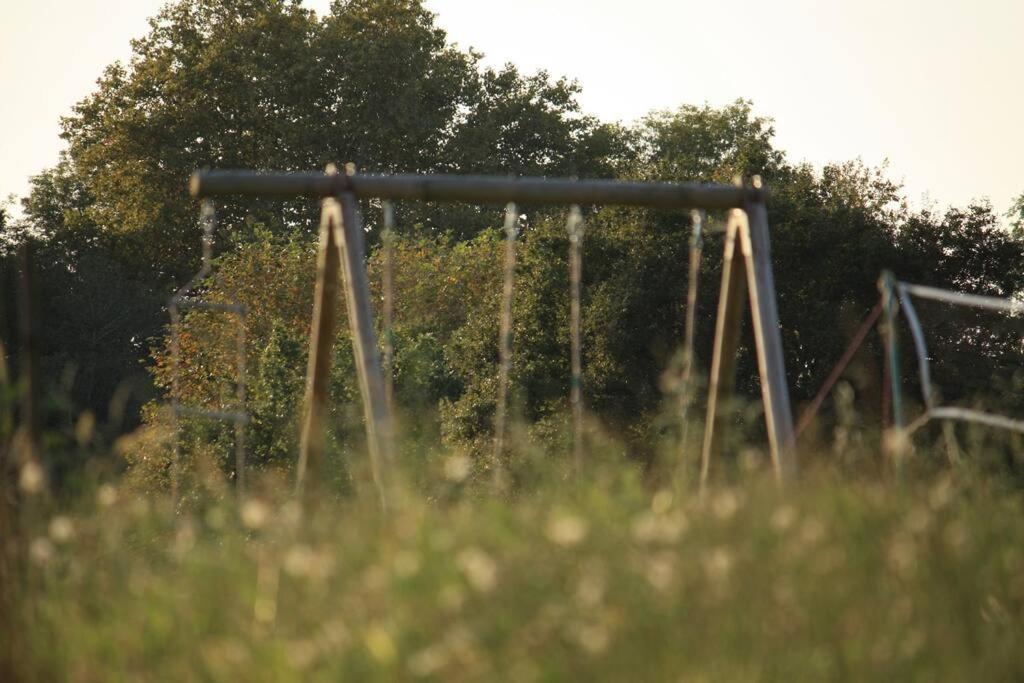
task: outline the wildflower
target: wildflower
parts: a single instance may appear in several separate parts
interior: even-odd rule
[[[796,519],[796,513],[794,509],[787,505],[783,505],[774,511],[770,520],[772,528],[777,532],[781,533],[787,530],[792,526]]]
[[[915,547],[912,538],[903,533],[899,533],[892,540],[889,545],[888,552],[888,562],[891,570],[895,573],[905,578],[913,574],[916,568],[916,556]]]
[[[32,495],[41,493],[45,485],[45,473],[42,467],[35,460],[30,460],[23,465],[20,471],[19,480],[19,486],[22,491],[27,494]]]
[[[669,544],[676,542],[687,529],[689,525],[687,518],[681,511],[676,513],[656,515],[652,514],[644,514],[635,519],[631,527],[632,536],[637,541],[643,543],[659,542]]]
[[[715,547],[703,560],[705,574],[710,581],[717,583],[724,581],[729,577],[733,566],[733,558],[729,550],[723,547]]]
[[[610,636],[608,628],[604,624],[598,623],[577,623],[571,627],[570,632],[574,638],[585,651],[592,655],[598,655],[604,652],[607,648],[610,641]]]
[[[296,577],[304,577],[309,575],[314,562],[314,554],[308,545],[300,544],[290,548],[285,557],[283,565],[285,572]]]
[[[396,553],[393,564],[395,574],[400,578],[410,578],[419,572],[421,565],[421,561],[419,555],[413,551],[403,550]]]
[[[948,524],[943,532],[943,538],[946,543],[954,553],[960,554],[966,545],[969,539],[969,533],[967,528],[962,521],[957,520]]]
[[[302,639],[292,641],[287,644],[286,652],[291,664],[295,669],[302,670],[308,669],[316,659],[318,652],[316,644],[310,640]]]
[[[665,552],[652,556],[647,562],[644,569],[644,574],[649,583],[657,590],[665,593],[670,588],[674,577],[676,573],[676,565],[675,558],[671,553]]]
[[[920,534],[926,531],[931,522],[931,514],[927,507],[923,505],[916,505],[908,515],[906,521],[906,525],[909,531],[915,534]]]
[[[100,486],[97,491],[97,501],[100,506],[104,508],[108,508],[115,504],[118,497],[116,488],[112,485],[108,483]]]
[[[549,540],[558,545],[565,547],[571,547],[580,543],[586,536],[588,532],[588,526],[585,520],[577,516],[564,514],[551,517],[546,528],[546,534]]]
[[[53,518],[50,523],[49,528],[49,534],[52,540],[59,544],[64,544],[71,540],[74,534],[74,529],[73,524],[69,518],[61,515]]]
[[[445,459],[443,467],[444,477],[448,480],[456,483],[461,482],[466,479],[471,470],[472,462],[468,456],[460,454],[450,456]]]
[[[651,509],[654,514],[659,515],[666,513],[669,509],[673,501],[673,495],[671,491],[666,489],[658,491],[652,499]]]
[[[364,637],[364,642],[367,649],[373,657],[381,664],[388,664],[396,657],[396,648],[393,639],[386,629],[381,624],[373,624],[368,629]]]
[[[438,596],[438,601],[441,607],[448,611],[453,612],[458,611],[463,605],[465,601],[465,594],[458,586],[449,584],[442,589]]]
[[[819,542],[825,536],[825,527],[819,520],[811,518],[806,520],[801,527],[800,532],[800,538],[803,543],[809,545],[813,545]]]
[[[591,570],[585,572],[581,577],[578,583],[575,595],[578,603],[583,607],[592,608],[600,604],[604,597],[606,590],[606,580],[603,573],[599,571]]]
[[[187,554],[194,546],[196,537],[195,526],[191,520],[186,520],[176,532],[173,549],[175,555],[180,558]]]
[[[318,646],[323,650],[337,649],[347,644],[350,639],[350,633],[343,621],[336,619],[332,619],[324,623],[321,628],[317,638]]]
[[[257,530],[266,525],[270,515],[270,510],[267,504],[257,499],[249,499],[243,505],[241,511],[241,517],[244,525],[253,530]]]
[[[44,565],[50,562],[55,557],[55,549],[52,543],[46,537],[37,537],[31,543],[29,549],[29,556],[34,562],[40,565]]]
[[[736,513],[741,505],[738,497],[732,490],[724,490],[717,494],[712,501],[711,506],[713,514],[721,521],[726,521],[732,518]]]
[[[952,501],[954,494],[954,489],[952,479],[948,477],[942,477],[931,489],[928,497],[930,506],[937,510],[945,507]]]
[[[447,664],[448,656],[444,648],[439,646],[430,646],[417,652],[410,657],[407,664],[407,668],[412,675],[419,677],[425,677],[430,676],[438,672]]]
[[[458,553],[456,557],[456,563],[472,587],[483,593],[490,592],[495,586],[497,582],[497,564],[483,551],[473,546]]]

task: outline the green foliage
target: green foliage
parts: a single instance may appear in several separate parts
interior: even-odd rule
[[[853,162],[828,165],[819,172],[792,162],[773,143],[774,125],[743,99],[722,107],[688,105],[652,114],[633,127],[603,123],[581,110],[577,82],[545,73],[522,75],[514,67],[480,68],[478,54],[455,47],[419,0],[338,0],[322,18],[287,0],[183,0],[165,6],[134,46],[131,61],[112,65],[62,125],[69,149],[58,165],[35,178],[19,231],[5,228],[5,243],[38,237],[44,286],[47,385],[66,398],[59,418],[68,429],[79,410],[132,416],[150,390],[138,361],[148,363],[158,390],[168,386],[163,301],[197,267],[199,243],[194,206],[185,195],[186,179],[197,166],[305,169],[353,159],[364,171],[509,173],[731,182],[735,175],[761,174],[768,184],[776,282],[791,390],[797,402],[813,394],[876,297],[875,278],[887,266],[907,280],[1003,296],[1019,295],[1024,283],[1024,239],[1001,231],[990,205],[913,214],[884,171]],[[449,443],[486,443],[495,401],[499,240],[495,208],[404,203],[397,208],[402,233],[396,273],[396,393],[407,429],[436,429]],[[587,207],[583,296],[585,396],[591,411],[638,455],[649,457],[663,407],[664,373],[673,366],[682,332],[689,219],[677,213]],[[311,304],[313,203],[259,198],[219,202],[223,285],[210,284],[205,294],[216,299],[236,295],[247,304],[254,463],[268,465],[292,460]],[[528,228],[522,240],[514,312],[513,408],[546,440],[555,439],[568,392],[566,239],[561,214],[524,206]],[[984,391],[1015,362],[1012,328],[986,336],[980,321],[970,320],[971,334],[936,327],[933,352],[944,363],[943,392],[959,401]],[[186,318],[186,400],[221,407],[230,393],[232,331],[215,317],[200,313]],[[334,439],[347,444],[359,432],[347,331],[340,326],[333,381]],[[720,268],[720,246],[707,235],[698,314],[698,366],[707,369]],[[849,373],[863,411],[877,415],[880,375],[874,341]],[[196,448],[228,449],[229,430],[193,425]],[[758,391],[754,357],[746,343],[739,359],[739,383],[750,396]],[[1013,378],[992,397],[1014,409],[1021,401]],[[134,388],[128,410],[109,408],[124,378]],[[365,207],[371,251],[378,239],[377,204]],[[150,434],[160,433],[161,412],[146,412]],[[379,282],[379,251],[370,260],[372,281]]]

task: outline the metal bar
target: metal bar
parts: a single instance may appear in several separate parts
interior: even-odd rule
[[[733,390],[744,300],[743,291],[746,287],[747,270],[736,260],[736,243],[743,213],[738,210],[732,210],[727,224],[723,257],[722,276],[709,384],[709,392],[701,463],[700,484],[702,492],[706,486],[709,475],[711,458],[720,452],[723,434],[726,428],[725,409]]]
[[[569,240],[570,282],[570,320],[571,366],[570,402],[572,411],[573,452],[573,464],[577,474],[582,474],[584,454],[583,431],[582,365],[581,316],[582,244],[584,232],[584,222],[579,206],[573,205],[567,223]]]
[[[801,416],[795,429],[795,437],[797,440],[813,420],[825,399],[846,368],[852,360],[868,334],[877,321],[882,311],[882,303],[880,298],[862,323],[842,356],[830,373],[816,395]]]
[[[898,432],[902,430],[904,426],[900,380],[900,362],[895,320],[897,312],[896,307],[896,299],[893,295],[895,279],[890,271],[884,271],[878,282],[878,287],[882,296],[885,321],[882,329],[886,344],[886,362],[890,383],[892,414],[892,427]]]
[[[396,200],[451,201],[476,203],[563,204],[596,204],[644,206],[662,208],[692,208],[723,209],[741,207],[750,202],[763,200],[764,191],[759,188],[693,183],[649,183],[606,180],[580,180],[556,178],[508,178],[459,175],[334,175],[311,172],[288,173],[227,170],[203,170],[194,172],[190,181],[190,192],[195,198],[234,194],[285,197],[305,196],[319,198],[349,193],[358,198],[372,197]]]
[[[383,230],[381,236],[382,245],[384,250],[382,286],[383,292],[383,372],[385,384],[385,395],[389,409],[393,410],[394,337],[393,328],[393,292],[395,221],[394,204],[386,199],[383,203]]]
[[[917,357],[921,387],[924,403],[927,410],[931,410],[934,406],[934,394],[931,381],[926,342],[921,324],[912,303],[911,299],[907,294],[905,286],[901,283],[896,282],[896,291],[901,305],[911,331]]]
[[[694,397],[692,377],[695,360],[695,339],[698,288],[703,242],[703,224],[706,216],[704,211],[695,209],[691,212],[691,236],[689,246],[689,262],[683,357],[683,365],[679,390],[679,414],[680,426],[678,450],[678,466],[681,472],[685,464],[685,450],[688,439],[689,421],[688,413]]]
[[[504,438],[506,427],[507,397],[512,358],[512,308],[516,252],[515,244],[518,230],[518,213],[515,203],[509,203],[506,208],[504,227],[506,243],[503,278],[503,291],[501,303],[499,326],[499,364],[498,393],[495,414],[494,455],[494,478],[499,487],[504,485],[504,470],[503,466]]]
[[[324,426],[334,330],[336,322],[340,262],[335,236],[334,223],[340,216],[335,198],[325,198],[322,204],[314,298],[306,379],[303,420],[296,480],[296,491],[301,495],[305,486],[307,472],[312,472],[311,481],[317,481],[322,469],[324,442]]]
[[[974,422],[1008,430],[1024,433],[1024,420],[1017,420],[1003,416],[990,414],[978,411],[955,407],[939,407],[928,410],[928,414],[930,418]]]
[[[971,294],[945,290],[933,287],[902,282],[897,282],[896,286],[902,291],[908,292],[912,295],[941,302],[1009,313],[1011,316],[1024,314],[1024,302],[1003,298]]]
[[[238,313],[236,336],[236,401],[245,419],[235,421],[235,453],[236,487],[237,493],[240,499],[245,495],[246,485],[246,427],[249,421],[246,409],[247,401],[246,320],[246,315],[242,306],[242,311]]]
[[[752,202],[745,207],[745,216],[741,219],[739,230],[747,269],[749,294],[761,383],[762,397],[767,425],[770,451],[777,479],[784,483],[795,479],[797,472],[793,431],[793,421],[788,390],[773,274],[771,266],[770,243],[766,206],[761,202]],[[759,185],[761,179],[754,177],[754,185]]]
[[[350,193],[343,192],[331,210],[337,218],[333,225],[345,284],[344,291],[357,372],[362,398],[371,466],[381,505],[385,510],[389,507],[391,466],[393,458],[393,438],[391,414],[386,399],[379,351],[374,327],[366,265],[365,240],[356,197]]]

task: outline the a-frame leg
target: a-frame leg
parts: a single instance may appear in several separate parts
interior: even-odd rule
[[[740,226],[741,244],[745,259],[762,394],[770,451],[777,478],[783,483],[796,477],[797,469],[794,446],[793,422],[788,390],[773,274],[771,266],[770,242],[766,207],[761,201],[747,204],[744,219]]]
[[[387,508],[390,495],[389,479],[393,452],[392,420],[386,394],[380,355],[374,326],[366,266],[364,234],[355,196],[347,192],[338,196],[337,209],[340,220],[332,222],[345,285],[345,297],[356,368],[361,392],[371,465],[382,507]]]
[[[328,386],[338,303],[339,269],[340,264],[338,245],[336,241],[336,227],[341,215],[338,200],[326,197],[322,202],[313,313],[304,402],[304,417],[301,430],[299,459],[297,470],[297,492],[302,493],[308,471],[315,482],[322,467],[324,443],[324,418],[326,411]]]
[[[776,476],[781,483],[795,477],[797,468],[793,444],[793,424],[786,377],[770,256],[770,246],[766,210],[763,203],[755,202],[746,206],[746,211],[732,210],[728,221],[723,262],[722,280],[712,362],[704,443],[702,451],[701,486],[706,484],[711,461],[720,451],[727,420],[725,411],[735,383],[736,358],[744,302],[743,289],[748,290],[770,451]],[[736,262],[738,240],[744,264]]]
[[[709,387],[708,403],[701,463],[701,489],[705,486],[708,477],[711,460],[720,450],[727,419],[726,409],[735,383],[736,360],[746,285],[746,271],[742,265],[736,262],[736,243],[743,216],[742,212],[734,209],[729,214],[726,230],[721,282]]]

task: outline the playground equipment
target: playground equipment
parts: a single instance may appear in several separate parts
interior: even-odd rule
[[[180,416],[187,416],[232,422],[235,428],[235,481],[237,490],[241,496],[245,489],[245,427],[249,420],[246,408],[246,309],[234,295],[226,302],[205,301],[192,295],[210,276],[219,281],[219,276],[214,269],[212,258],[213,237],[216,226],[216,215],[212,202],[204,201],[201,206],[200,221],[203,231],[201,269],[189,282],[174,293],[167,304],[171,320],[171,406],[173,441],[173,452],[171,468],[172,498],[177,501],[180,476]],[[181,310],[188,308],[230,313],[236,317],[236,361],[235,406],[218,410],[182,404],[180,400],[180,346]]]
[[[273,197],[311,197],[322,201],[317,269],[298,472],[299,489],[322,460],[328,375],[340,277],[344,278],[344,291],[363,406],[371,465],[382,504],[387,505],[393,434],[389,397],[374,328],[365,263],[365,240],[357,200],[371,197],[385,201],[385,229],[394,229],[390,201],[405,200],[507,204],[505,279],[501,336],[501,363],[494,453],[503,453],[504,403],[511,352],[510,324],[505,313],[510,311],[519,205],[624,205],[671,209],[728,209],[722,279],[709,386],[710,391],[702,453],[702,481],[707,478],[711,460],[720,447],[726,422],[723,406],[733,389],[744,293],[749,295],[771,457],[777,479],[787,481],[796,475],[792,420],[776,304],[764,188],[756,176],[750,185],[626,182],[620,181],[439,175],[357,175],[351,164],[341,174],[333,165],[324,172],[287,173],[240,171],[196,171],[190,182],[191,194],[198,198],[234,195]],[[574,415],[583,398],[576,390],[580,381],[578,293],[581,264],[578,248],[582,235],[582,217],[576,207],[569,216],[571,261]],[[385,358],[389,357],[390,301],[385,302]]]
[[[913,304],[913,297],[932,300],[954,305],[973,307],[1006,314],[1011,317],[1024,316],[1024,302],[995,297],[970,294],[899,281],[889,272],[884,272],[879,283],[890,326],[894,324],[897,300],[910,329],[917,358],[919,379],[925,412],[904,429],[903,410],[899,380],[899,357],[895,335],[889,332],[887,340],[890,349],[887,355],[890,364],[893,422],[896,429],[911,433],[928,421],[934,419],[973,422],[996,428],[1024,433],[1024,420],[955,406],[941,406],[937,404],[936,393],[932,385],[928,352],[923,329]],[[1024,335],[1020,341],[1024,347]]]

